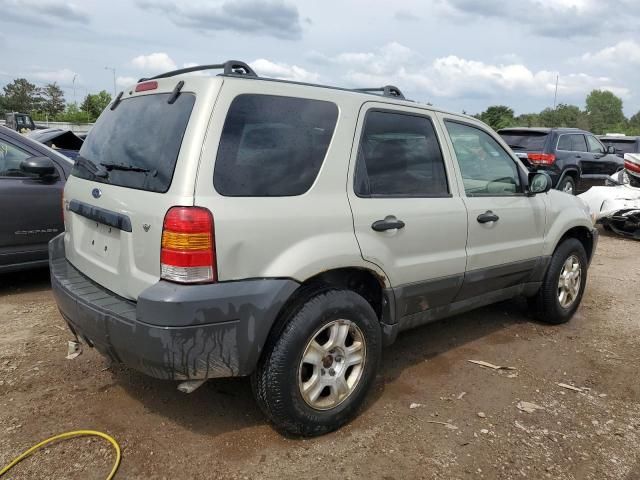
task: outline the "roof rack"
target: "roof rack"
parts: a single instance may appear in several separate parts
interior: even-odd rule
[[[223,69],[223,74],[228,75],[234,75],[254,77],[258,76],[252,68],[247,64],[245,62],[233,60],[229,60],[221,64],[203,65],[199,66],[189,67],[168,72],[163,73],[149,78],[141,78],[139,82],[158,79],[171,77],[182,74],[198,71],[218,69]]]
[[[388,97],[392,97],[405,100],[405,97],[398,87],[391,85],[386,85],[386,86],[374,88],[362,88],[354,89],[355,91],[364,92],[382,92],[382,96]]]

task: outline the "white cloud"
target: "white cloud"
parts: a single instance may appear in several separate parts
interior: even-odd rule
[[[603,65],[617,67],[621,67],[640,64],[640,43],[632,40],[624,40],[613,46],[607,47],[593,53],[589,52],[582,55],[580,58],[583,62],[594,65]]]
[[[285,63],[278,63],[272,62],[266,59],[258,59],[250,63],[250,66],[255,70],[258,75],[280,79],[290,80],[310,83],[317,82],[319,78],[319,74],[307,70],[301,67],[294,65],[289,65]]]
[[[158,52],[147,55],[141,55],[136,57],[131,60],[131,65],[139,70],[147,72],[162,72],[176,69],[176,64],[167,53],[161,52]]]
[[[629,30],[635,31],[637,23],[640,18],[640,3],[635,0],[550,0],[522,0],[507,2],[503,0],[439,0],[437,4],[441,11],[457,20],[476,17],[499,19],[519,28],[525,28],[541,36],[557,38],[583,37],[593,37],[610,31]]]
[[[137,83],[138,82],[138,78],[136,78],[128,76],[118,76],[116,79],[116,84],[118,88],[121,88],[128,87]]]
[[[554,95],[557,72],[546,70],[534,71],[522,63],[490,63],[462,58],[454,55],[437,58],[431,62],[427,61],[416,52],[394,41],[373,52],[351,52],[339,54],[332,58],[326,57],[319,59],[323,62],[336,65],[346,71],[345,78],[352,86],[369,87],[394,84],[406,92],[417,92],[421,99],[432,96],[448,98],[467,97],[483,97],[512,95],[545,96]],[[624,97],[629,95],[630,91],[607,76],[592,76],[585,73],[560,73],[558,85],[559,98],[581,96],[596,88],[605,89]]]
[[[52,83],[55,82],[62,85],[71,85],[73,82],[73,78],[77,73],[67,68],[62,69],[53,71],[40,71],[32,74],[33,77],[39,80]],[[75,81],[78,82],[78,77]]]
[[[0,10],[2,13],[0,20],[4,18],[11,20],[13,19],[36,25],[50,25],[59,21],[85,23],[89,21],[89,16],[86,10],[75,3],[65,0],[0,0]]]

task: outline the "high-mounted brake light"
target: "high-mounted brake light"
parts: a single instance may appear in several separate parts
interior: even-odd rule
[[[135,92],[141,92],[145,91],[154,90],[158,88],[158,82],[156,81],[150,81],[146,82],[137,84],[135,88]]]
[[[555,154],[535,153],[527,153],[527,157],[530,162],[537,165],[551,165],[555,162],[556,158]]]
[[[161,278],[178,283],[208,283],[217,281],[217,269],[216,260],[213,216],[209,210],[199,207],[172,207],[166,214],[163,226],[161,252]]]

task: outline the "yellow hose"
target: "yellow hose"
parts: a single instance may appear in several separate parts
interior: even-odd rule
[[[112,445],[116,452],[116,458],[113,467],[106,480],[112,480],[121,462],[121,453],[120,448],[116,440],[109,435],[98,431],[90,430],[77,430],[63,433],[49,438],[40,442],[27,450],[0,470],[0,478],[21,461],[26,458],[39,449],[53,442],[83,436],[97,436],[106,440]]]

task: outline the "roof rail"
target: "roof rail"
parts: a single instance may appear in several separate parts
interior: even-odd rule
[[[223,69],[223,74],[228,75],[234,75],[256,77],[258,76],[252,68],[247,64],[245,62],[233,60],[229,60],[222,64],[203,65],[199,66],[189,67],[168,72],[163,73],[149,78],[141,78],[139,82],[171,77],[182,74],[198,71],[218,69]]]
[[[391,85],[386,85],[386,86],[374,88],[362,88],[354,89],[355,91],[364,92],[382,92],[382,96],[388,97],[392,97],[405,100],[405,97],[398,87]]]

